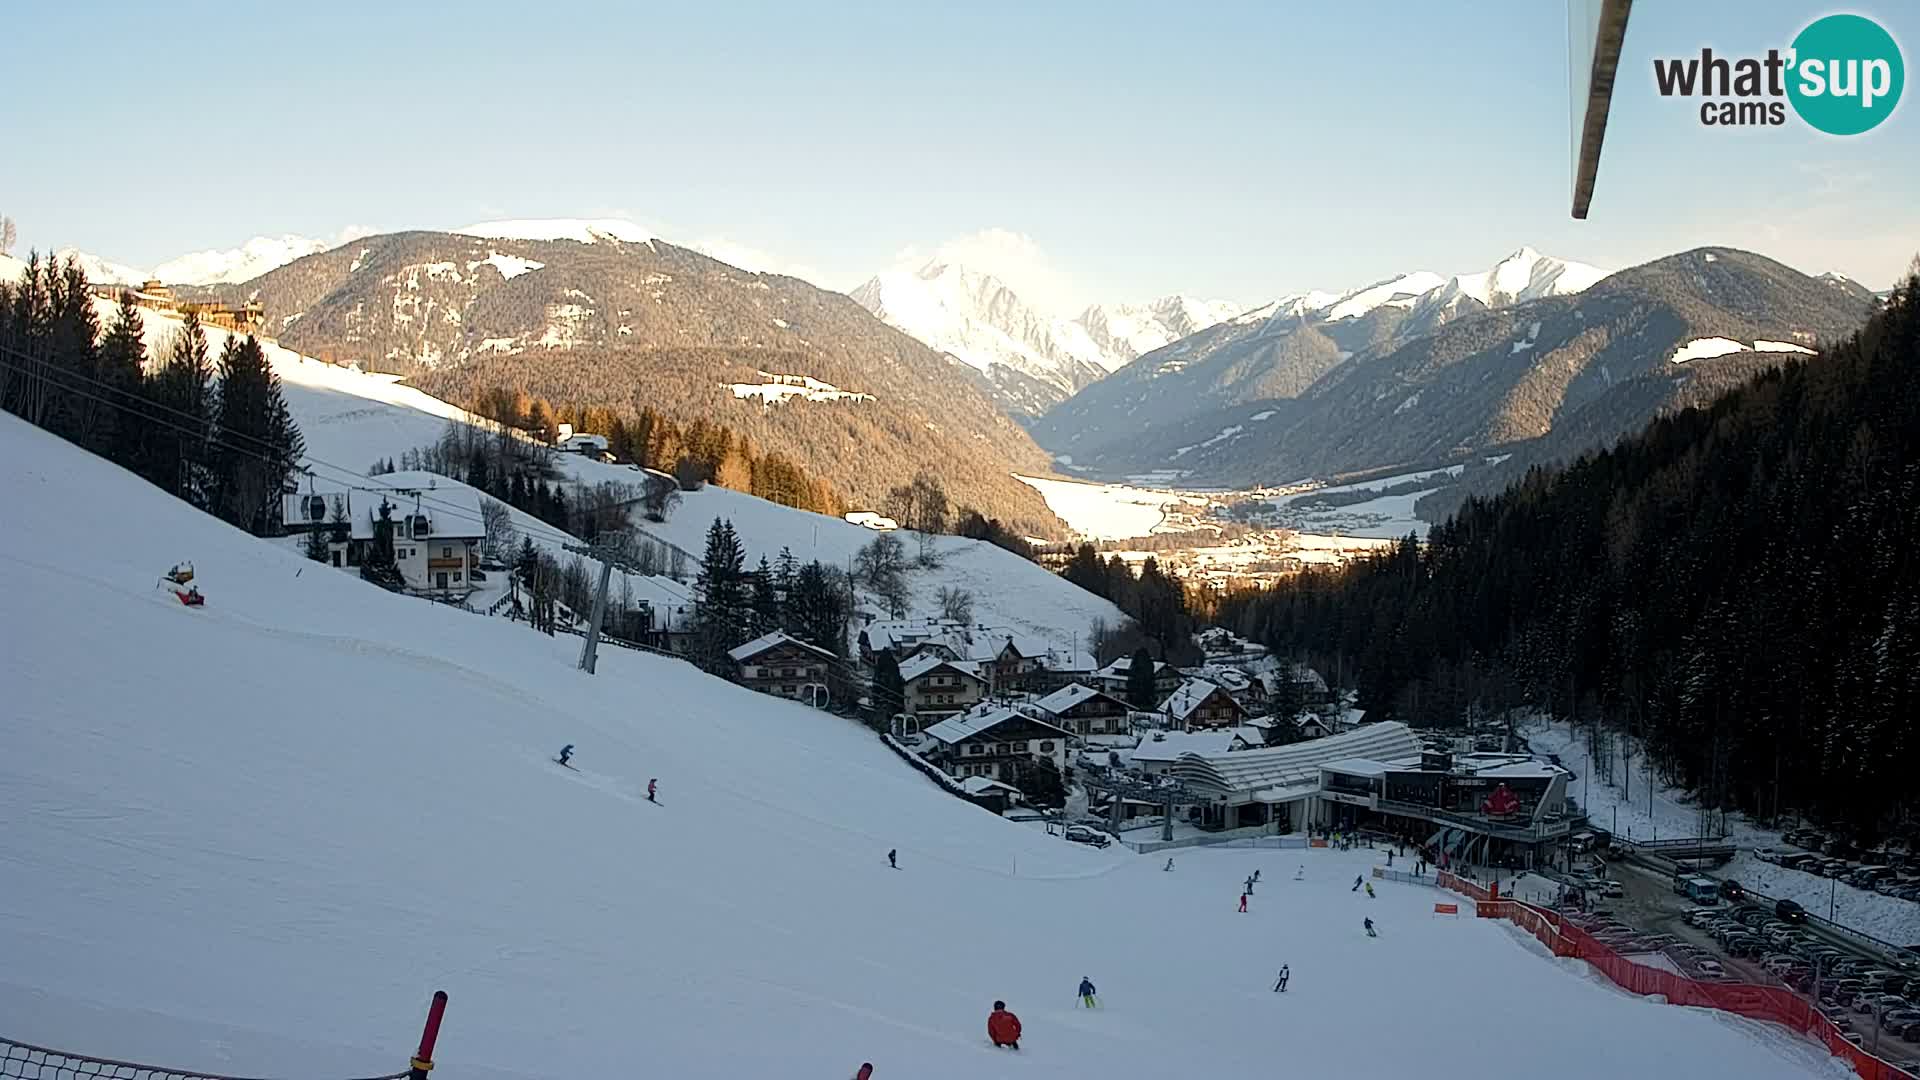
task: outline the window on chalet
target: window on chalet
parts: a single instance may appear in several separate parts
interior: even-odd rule
[[[1054,744],[1051,740],[1040,742],[1039,747],[1041,753],[1051,753],[1054,748]]]

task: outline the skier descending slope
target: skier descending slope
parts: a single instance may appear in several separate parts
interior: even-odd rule
[[[567,744],[560,751],[558,756],[555,760],[560,765],[571,768],[570,761],[574,748],[574,744]]]
[[[1097,1008],[1096,990],[1089,978],[1083,976],[1078,988],[1078,993],[1083,1007],[1090,1008]]]
[[[1274,992],[1285,992],[1290,978],[1290,972],[1289,965],[1283,964],[1278,975],[1276,983],[1274,988]]]
[[[1354,892],[1358,892],[1363,883],[1363,876],[1357,875],[1354,883],[1350,891]]]
[[[1163,867],[1163,871],[1172,871],[1174,864],[1174,859],[1170,856],[1165,866]]]
[[[853,1078],[853,1080],[870,1080],[873,1074],[873,1067],[871,1063],[863,1063]]]
[[[1238,911],[1245,914],[1248,910],[1248,895],[1244,892],[1240,895]]]
[[[1366,894],[1370,898],[1375,898],[1376,894],[1370,882],[1365,885]]]
[[[887,856],[891,868],[898,869],[897,864],[897,849],[890,849]]]
[[[657,803],[656,795],[657,787],[657,779],[650,779],[647,788],[647,801]]]
[[[1370,937],[1377,937],[1373,922],[1369,916],[1363,920],[1366,934]]]
[[[1017,1016],[1006,1009],[1005,1001],[996,1000],[993,1005],[993,1011],[988,1019],[987,1028],[990,1039],[996,1047],[1004,1047],[1018,1050],[1022,1029],[1021,1024]]]

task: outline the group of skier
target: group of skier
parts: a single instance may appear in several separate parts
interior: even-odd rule
[[[557,756],[553,759],[555,763],[569,769],[577,769],[571,763],[571,759],[574,754],[574,744],[567,744],[562,747]],[[658,805],[657,794],[657,778],[650,778],[648,782],[646,798],[648,802]]]

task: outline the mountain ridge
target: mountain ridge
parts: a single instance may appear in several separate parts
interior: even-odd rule
[[[1071,317],[1045,313],[1019,297],[1013,288],[994,275],[947,260],[933,259],[912,270],[889,270],[873,276],[848,294],[881,320],[979,373],[1005,408],[1019,415],[1037,416],[1087,385],[1097,382],[1141,354],[1202,329],[1233,314],[1238,306],[1230,301],[1207,301],[1176,294],[1142,304],[1093,304]]]
[[[376,235],[297,260],[244,284],[187,291],[192,295],[262,302],[269,332],[298,352],[405,376],[427,391],[460,403],[491,387],[518,387],[539,397],[634,411],[650,405],[677,422],[713,421],[791,457],[858,505],[875,505],[922,468],[944,477],[953,498],[1032,536],[1062,535],[1064,529],[1037,494],[1012,475],[1045,468],[1045,455],[955,364],[875,318],[848,297],[787,276],[746,272],[699,252],[634,232],[601,231],[552,239],[485,238],[464,233],[416,231]],[[804,378],[831,387],[834,393],[796,395],[777,390],[786,381]]]

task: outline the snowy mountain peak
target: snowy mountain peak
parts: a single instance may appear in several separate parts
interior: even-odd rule
[[[569,240],[581,243],[594,243],[604,240],[626,243],[650,243],[655,238],[650,231],[630,221],[614,218],[591,219],[555,218],[551,219],[524,219],[483,222],[452,231],[458,234],[494,239],[538,240],[542,241]]]
[[[208,284],[245,282],[305,256],[329,249],[329,243],[293,234],[285,234],[275,237],[259,236],[248,240],[238,248],[190,253],[160,264],[152,275],[167,283],[186,284]]]
[[[204,285],[245,282],[307,255],[326,250],[330,244],[291,233],[274,237],[256,236],[237,248],[189,253],[164,262],[150,270],[118,263],[92,254],[66,248],[55,254],[60,258],[74,257],[79,261],[91,281],[96,283],[138,285],[153,278],[174,285]]]
[[[1437,274],[1424,270],[1403,274],[1357,289],[1342,296],[1339,301],[1325,310],[1325,317],[1329,322],[1358,317],[1382,306],[1412,307],[1426,294],[1443,286],[1446,282]]]
[[[1589,265],[1545,256],[1530,247],[1522,247],[1485,271],[1453,276],[1431,294],[1421,297],[1415,313],[1452,313],[1469,299],[1484,308],[1495,309],[1549,296],[1567,295],[1583,291],[1605,276],[1607,272]]]
[[[1039,412],[1144,353],[1230,317],[1239,308],[1234,303],[1173,295],[1142,304],[1092,305],[1073,318],[1039,311],[993,274],[937,258],[912,269],[896,269],[877,274],[849,295],[881,320],[990,378],[1001,392],[1003,403],[1020,410]]]

